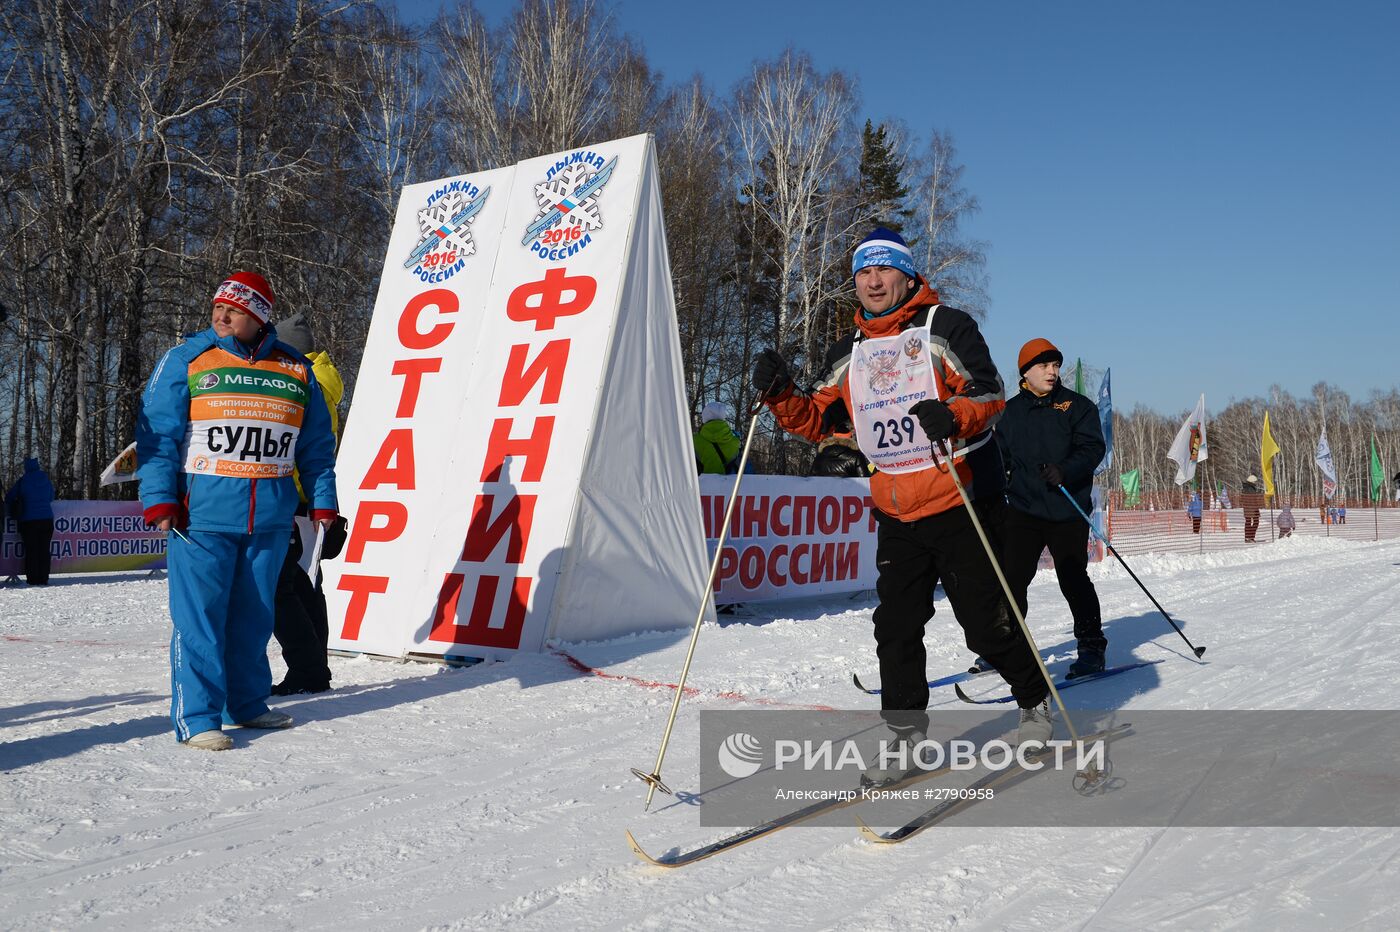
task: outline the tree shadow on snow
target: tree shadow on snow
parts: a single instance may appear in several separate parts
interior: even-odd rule
[[[845,593],[805,596],[758,602],[730,603],[719,607],[716,619],[721,627],[735,625],[762,626],[778,620],[813,620],[830,616],[835,612],[857,611],[862,612],[873,610],[878,604],[878,598],[872,588]],[[939,587],[936,592],[941,595],[943,590]]]
[[[77,700],[56,700],[32,703],[6,708],[0,708],[0,724],[19,723],[22,718],[24,725],[89,714],[96,710],[130,704],[136,704],[168,698],[159,694],[144,692],[128,693],[89,697]],[[54,712],[58,714],[33,717],[46,712]]]
[[[0,772],[11,772],[24,767],[81,753],[101,745],[113,745],[172,732],[171,719],[167,713],[123,721],[89,726],[73,730],[41,735],[0,744]],[[167,697],[151,697],[168,701]]]
[[[138,570],[95,573],[57,574],[51,576],[46,586],[30,587],[51,589],[100,584],[152,581],[164,581],[167,573],[162,569],[156,570]]]
[[[566,659],[552,652],[518,655],[497,663],[485,662],[465,667],[437,667],[425,665],[423,675],[409,675],[387,682],[333,687],[329,692],[270,698],[269,704],[293,714],[299,723],[329,721],[428,700],[452,693],[512,682],[520,691],[586,676],[573,668]]]

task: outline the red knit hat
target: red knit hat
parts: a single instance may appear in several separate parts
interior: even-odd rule
[[[1040,363],[1052,361],[1063,364],[1063,354],[1049,341],[1043,338],[1035,338],[1028,342],[1022,347],[1018,356],[1018,373],[1023,376],[1029,368]]]
[[[213,298],[214,303],[226,303],[241,309],[266,325],[270,317],[275,297],[267,281],[259,274],[252,272],[236,272],[219,286]]]

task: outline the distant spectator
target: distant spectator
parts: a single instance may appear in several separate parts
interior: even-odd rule
[[[1285,505],[1277,517],[1276,522],[1279,532],[1280,539],[1290,536],[1296,527],[1296,521],[1291,509],[1291,505]]]
[[[1199,492],[1193,492],[1186,509],[1191,520],[1193,532],[1199,534],[1200,532],[1202,517],[1202,501]]]
[[[731,411],[728,405],[715,401],[706,405],[701,413],[701,427],[693,435],[699,469],[702,474],[732,474],[737,472],[742,446],[740,439],[733,431],[728,421]]]
[[[1337,509],[1337,522],[1340,524],[1346,524],[1346,509],[1344,505],[1339,505]]]
[[[5,495],[5,507],[11,517],[16,521],[25,552],[24,565],[26,580],[30,585],[48,585],[51,564],[50,547],[54,527],[52,506],[54,491],[49,477],[36,459],[31,457],[24,460],[24,473]]]
[[[1264,491],[1258,484],[1259,480],[1256,475],[1250,474],[1246,478],[1241,488],[1240,503],[1244,513],[1244,538],[1246,542],[1256,542],[1256,535],[1260,520],[1260,510],[1264,502]]]

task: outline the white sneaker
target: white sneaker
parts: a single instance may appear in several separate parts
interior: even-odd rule
[[[265,729],[280,729],[289,727],[294,723],[291,715],[275,710],[270,710],[252,719],[237,723],[243,727]]]
[[[926,733],[913,727],[897,727],[887,723],[878,731],[874,749],[867,758],[868,765],[862,774],[862,783],[871,786],[881,786],[899,781],[921,770],[915,747],[926,740]]]
[[[1053,737],[1053,726],[1047,697],[1037,706],[1020,710],[1020,720],[1017,735],[1018,749],[1030,742],[1038,742],[1042,747]]]
[[[231,748],[233,744],[232,740],[219,729],[212,729],[193,735],[183,743],[190,747],[198,749],[214,751],[222,751]]]

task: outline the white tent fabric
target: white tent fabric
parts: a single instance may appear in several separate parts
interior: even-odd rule
[[[468,218],[475,200],[459,196],[448,209],[424,213],[451,185],[448,180],[405,188],[338,469],[343,511],[351,517],[345,558],[325,563],[334,648],[380,654],[496,658],[521,650],[540,650],[548,638],[573,641],[690,625],[698,611],[707,569],[654,147],[647,135],[532,159],[491,175],[492,199]],[[470,221],[474,249],[427,277],[417,257],[450,250],[449,241]],[[405,417],[406,368],[422,370],[413,415]],[[416,315],[427,294],[439,305]],[[473,178],[471,192],[488,189]]]
[[[609,357],[579,491],[578,510],[566,553],[563,582],[557,593],[550,636],[566,640],[606,638],[638,630],[673,626],[673,619],[691,623],[698,612],[708,570],[699,507],[699,487],[694,463],[654,146],[648,145]]]

